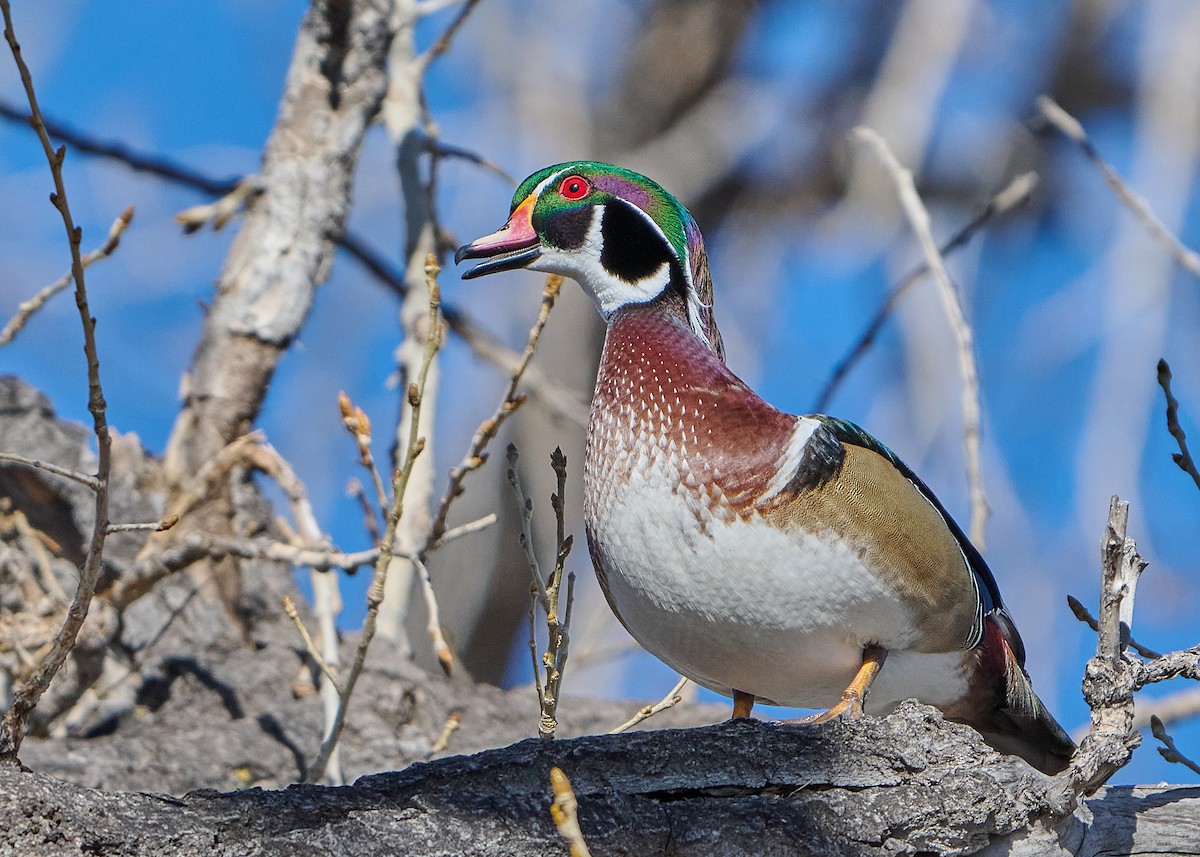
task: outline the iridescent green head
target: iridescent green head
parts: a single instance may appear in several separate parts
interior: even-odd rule
[[[674,197],[650,179],[620,167],[589,161],[574,161],[545,168],[524,179],[514,195],[506,226],[459,249],[455,259],[485,259],[462,276],[467,279],[498,271],[522,268],[559,274],[576,279],[593,298],[606,321],[624,305],[650,302],[674,290],[683,299],[688,323],[694,333],[723,358],[721,339],[713,319],[711,281],[700,231],[691,215]]]

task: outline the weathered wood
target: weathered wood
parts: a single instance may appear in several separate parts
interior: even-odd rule
[[[13,768],[0,770],[0,854],[49,855],[108,853],[142,857],[203,853],[212,855],[397,854],[458,855],[537,855],[566,853],[549,816],[549,768],[556,765],[568,773],[579,801],[581,826],[594,853],[643,855],[914,854],[1090,855],[1139,853],[1200,854],[1200,787],[1109,787],[1071,815],[1055,814],[1062,783],[1039,775],[1019,760],[992,753],[969,728],[945,723],[934,709],[909,703],[888,718],[810,726],[738,721],[699,729],[643,732],[548,742],[531,740],[500,749],[412,766],[400,772],[366,776],[350,787],[293,786],[282,791],[194,792],[182,798],[87,789]]]

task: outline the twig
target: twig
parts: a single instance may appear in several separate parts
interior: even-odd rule
[[[518,184],[517,180],[495,162],[478,153],[471,150],[445,143],[439,140],[429,140],[427,144],[427,150],[436,157],[463,160],[481,167],[493,173],[510,185],[514,187]]]
[[[1200,646],[1188,649],[1180,650],[1162,655],[1146,664],[1140,665],[1134,674],[1134,689],[1140,689],[1146,685],[1180,677],[1200,681]]]
[[[381,538],[377,516],[377,507],[372,505],[366,494],[361,482],[356,478],[351,478],[347,485],[347,492],[358,504],[363,515],[364,525],[371,542],[377,544]]]
[[[46,286],[30,299],[19,304],[18,310],[0,332],[0,347],[9,344],[24,327],[28,321],[50,298],[70,285],[73,279],[73,271],[69,271],[56,281]],[[115,219],[105,240],[100,246],[83,256],[81,261],[84,268],[111,255],[119,245],[121,236],[131,221],[134,211],[133,206],[129,206]]]
[[[519,538],[531,573],[532,583],[538,599],[546,611],[550,612],[550,600],[535,549],[532,528],[533,501],[524,493],[517,470],[517,464],[519,460],[519,453],[515,444],[510,443],[507,448],[507,477],[516,497],[521,516],[521,530]]]
[[[461,727],[462,717],[462,710],[456,709],[450,712],[445,723],[442,731],[438,738],[431,747],[426,759],[432,758],[432,756],[447,749],[451,738],[456,731]]]
[[[1182,243],[1155,214],[1146,200],[1130,188],[1118,173],[1099,153],[1087,135],[1081,123],[1048,96],[1043,95],[1036,98],[1036,105],[1040,118],[1066,137],[1078,145],[1085,156],[1090,160],[1121,202],[1130,210],[1151,236],[1164,245],[1178,264],[1194,276],[1200,277],[1200,255]]]
[[[257,176],[251,176],[241,179],[234,188],[213,202],[190,207],[177,213],[173,219],[183,227],[184,234],[194,234],[206,225],[211,225],[214,232],[219,231],[264,190],[262,184]]]
[[[1157,379],[1164,392],[1166,399],[1166,418],[1168,431],[1175,439],[1180,449],[1180,453],[1172,454],[1173,461],[1192,478],[1196,485],[1200,489],[1200,471],[1191,455],[1186,442],[1186,435],[1178,419],[1178,402],[1172,394],[1171,385],[1172,375],[1170,367],[1165,359],[1160,359],[1157,366]]]
[[[590,857],[590,853],[578,822],[577,810],[578,804],[569,780],[563,771],[557,767],[551,767],[549,778],[554,797],[550,809],[552,818],[560,834],[569,845],[571,857]]]
[[[444,54],[449,48],[455,35],[478,4],[479,0],[465,0],[462,7],[456,16],[439,37],[435,41],[418,59],[418,66],[422,72],[429,67],[432,62]]]
[[[1087,625],[1094,631],[1098,631],[1099,627],[1097,621],[1083,604],[1073,596],[1067,595],[1068,605],[1077,619]],[[1129,646],[1145,658],[1152,659],[1163,657],[1160,653],[1140,644],[1130,637]]]
[[[813,411],[819,413],[824,412],[851,369],[867,354],[881,330],[904,294],[929,271],[928,261],[922,260],[889,292],[863,331],[845,355],[837,364],[817,399]],[[991,220],[1025,203],[1037,185],[1039,178],[1035,172],[1027,172],[1018,176],[991,198],[984,207],[939,248],[942,257],[948,256],[961,247]]]
[[[448,485],[437,507],[423,554],[427,554],[433,544],[437,543],[445,533],[450,506],[463,491],[463,483],[467,475],[483,466],[487,459],[486,448],[508,418],[525,400],[525,396],[516,392],[535,350],[563,282],[563,277],[551,274],[546,280],[538,316],[530,330],[525,348],[517,364],[511,371],[508,385],[498,406],[492,415],[481,423],[474,435],[468,453],[450,472]]]
[[[76,303],[82,322],[89,392],[88,408],[92,416],[98,451],[93,530],[74,596],[61,626],[50,647],[33,672],[17,689],[0,725],[0,758],[15,757],[22,741],[26,720],[66,659],[86,618],[99,576],[108,523],[108,485],[111,462],[111,441],[106,419],[106,405],[102,389],[94,330],[95,326],[89,307],[80,248],[82,232],[75,224],[69,206],[62,168],[66,148],[53,150],[37,99],[31,75],[14,32],[9,0],[0,0],[0,7],[5,23],[4,33],[19,71],[31,111],[30,121],[40,141],[49,164],[55,187],[50,199],[62,218],[70,248]]]
[[[335,669],[327,662],[304,625],[300,617],[295,604],[289,596],[285,595],[281,601],[285,612],[292,621],[305,644],[307,652],[321,671],[336,688],[338,685],[338,679]]]
[[[1068,772],[1070,787],[1076,795],[1090,795],[1126,763],[1142,739],[1133,727],[1134,713],[1133,693],[1135,689],[1134,665],[1126,654],[1137,582],[1146,565],[1138,554],[1134,541],[1126,536],[1129,511],[1128,503],[1113,496],[1102,544],[1102,581],[1096,655],[1088,661],[1082,691],[1091,711],[1091,727],[1082,741]]]
[[[521,510],[522,525],[520,539],[525,551],[531,575],[530,643],[534,667],[534,677],[541,714],[538,728],[539,738],[552,739],[557,731],[557,707],[561,694],[561,685],[569,652],[569,631],[574,595],[574,574],[568,575],[566,600],[560,617],[560,593],[565,563],[573,543],[573,537],[565,534],[565,508],[566,458],[558,447],[551,455],[551,463],[556,475],[556,490],[550,499],[556,518],[556,559],[554,568],[548,580],[544,582],[534,547],[531,523],[533,504],[523,491],[517,471],[519,455],[514,444],[508,446],[507,476]],[[548,637],[547,650],[542,654],[540,670],[536,653],[535,606],[539,601],[545,610]]]
[[[179,520],[179,515],[171,515],[159,521],[117,524],[109,524],[107,528],[109,534],[124,532],[142,531],[161,532],[168,530],[176,525]]]
[[[873,129],[860,126],[854,130],[855,138],[870,145],[894,181],[902,207],[920,242],[928,268],[933,274],[947,316],[956,338],[959,369],[962,380],[962,402],[966,467],[971,499],[970,538],[980,551],[984,550],[985,527],[989,511],[984,489],[980,453],[980,432],[981,412],[978,373],[974,352],[972,331],[964,316],[957,291],[950,279],[932,236],[929,215],[916,190],[911,172],[898,162],[883,138]]]
[[[73,470],[51,463],[8,452],[0,452],[0,461],[6,461],[36,469],[40,469],[52,474],[66,478],[84,485],[95,492],[101,488],[99,479],[92,475]]]
[[[64,123],[45,118],[44,126],[51,137],[69,145],[79,153],[97,156],[120,162],[136,172],[140,172],[184,186],[215,197],[223,196],[233,190],[242,178],[217,179],[203,174],[168,158],[135,150],[122,142],[101,140],[73,129]],[[0,116],[23,123],[28,120],[28,114],[13,105],[0,102]]]
[[[372,482],[381,514],[386,514],[389,503],[383,481],[371,451],[372,432],[369,418],[361,408],[354,405],[344,391],[339,391],[338,402],[344,426],[354,438],[359,451],[361,465],[367,470]],[[374,514],[371,514],[372,521],[369,529],[374,527]]]
[[[682,691],[689,681],[687,677],[681,677],[674,687],[657,703],[647,705],[640,709],[627,721],[611,730],[609,734],[618,734],[638,725],[655,714],[673,707],[683,700]]]
[[[446,641],[441,628],[440,613],[436,596],[428,569],[424,562],[415,556],[410,559],[415,566],[424,597],[428,616],[427,625],[427,631],[433,642],[434,652],[443,671],[447,676],[452,675],[454,660],[452,650]]]
[[[497,521],[497,515],[493,512],[448,530],[431,546],[431,550],[436,550],[449,542],[466,535],[478,532],[491,526]]]
[[[392,503],[367,597],[367,610],[356,654],[340,696],[340,705],[334,722],[308,772],[308,781],[315,782],[323,776],[330,755],[335,747],[344,727],[349,701],[362,670],[370,643],[374,635],[379,608],[382,601],[397,526],[404,509],[404,493],[415,461],[424,448],[424,441],[417,434],[422,393],[428,370],[442,341],[441,328],[438,324],[438,316],[440,297],[436,276],[438,270],[436,258],[431,255],[427,261],[430,290],[430,319],[431,329],[426,348],[426,358],[417,379],[409,385],[408,398],[414,412],[403,464],[393,472]]]
[[[1153,736],[1163,743],[1164,747],[1159,747],[1158,751],[1166,761],[1184,765],[1194,772],[1200,775],[1200,765],[1183,755],[1177,748],[1173,739],[1167,732],[1161,720],[1156,716],[1151,716],[1151,729]]]

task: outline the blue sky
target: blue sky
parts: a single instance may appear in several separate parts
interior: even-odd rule
[[[975,331],[982,388],[985,477],[993,510],[986,553],[1026,638],[1035,683],[1068,728],[1086,720],[1078,682],[1094,639],[1065,609],[1067,592],[1095,605],[1099,542],[1109,493],[1134,499],[1132,533],[1151,565],[1138,596],[1137,636],[1159,650],[1196,644],[1200,494],[1174,465],[1153,370],[1159,355],[1171,360],[1186,427],[1200,445],[1200,283],[1169,264],[1076,149],[1055,138],[1035,138],[1024,125],[1036,96],[1064,77],[1052,62],[1069,20],[1064,6],[999,1],[977,5],[936,103],[919,171],[926,181],[953,182],[963,190],[933,209],[935,231],[944,237],[1016,172],[1037,164],[1042,181],[1027,211],[997,223],[950,261]],[[252,173],[272,124],[303,2],[276,0],[203,4],[45,0],[15,4],[16,24],[46,112],[94,135],[165,155],[219,178]],[[910,233],[876,213],[818,200],[764,216],[748,208],[706,234],[732,366],[776,405],[803,413],[882,295],[918,257]],[[234,228],[184,237],[171,217],[202,197],[71,152],[66,170],[70,199],[87,248],[100,242],[114,217],[131,202],[138,212],[118,254],[88,271],[111,423],[161,452],[178,406],[178,387]],[[429,79],[428,101],[447,141],[479,149],[519,178],[552,161],[590,156],[570,118],[580,98],[601,98],[614,87],[613,67],[600,59],[623,47],[638,19],[633,5],[584,3],[572,15],[596,37],[577,51],[568,50],[569,16],[548,6],[525,12],[537,28],[501,3],[485,2]],[[346,388],[381,427],[393,422],[397,394],[387,386],[397,334],[393,299],[341,256],[300,340],[281,366],[260,424],[306,480],[322,521],[341,547],[364,547],[357,511],[342,490],[355,465],[332,399]],[[1172,94],[1192,85],[1178,63],[1162,70],[1195,20],[1188,3],[1127,4],[1106,21],[1087,56],[1120,90],[1080,115],[1096,144],[1190,246],[1200,246],[1195,150],[1186,131],[1163,125]],[[961,521],[969,517],[952,344],[929,282],[910,297],[830,408],[875,432],[917,470]],[[768,3],[735,64],[738,77],[769,89],[775,105],[765,137],[739,156],[738,167],[768,181],[822,168],[823,93],[869,41],[852,4]],[[41,151],[27,130],[9,122],[0,132],[0,316],[66,269],[67,257]],[[17,373],[46,392],[64,416],[87,422],[82,342],[72,300],[64,295],[37,315],[15,344],[0,351],[0,371]],[[437,466],[444,474],[498,394],[498,375],[451,342],[443,369],[461,395],[443,397]],[[401,215],[386,139],[376,130],[364,150],[351,225],[387,253],[397,254]],[[467,164],[445,167],[439,203],[447,226],[464,239],[496,228],[506,214],[511,187]],[[508,343],[518,347],[536,307],[536,277],[461,285],[451,270],[442,279],[448,298],[472,308]],[[609,692],[657,698],[674,682],[668,669],[637,655],[595,685]],[[1147,747],[1118,778],[1123,781],[1188,780]],[[359,623],[365,574],[346,582],[346,628]],[[553,75],[539,74],[506,39],[528,39],[533,56],[563,64]],[[15,103],[21,94],[12,65],[0,63],[0,96]],[[1200,725],[1175,728],[1181,746],[1200,754]],[[418,33],[423,44],[447,22],[443,12]],[[590,580],[585,551],[577,552],[578,572]]]

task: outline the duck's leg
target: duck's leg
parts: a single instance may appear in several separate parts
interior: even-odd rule
[[[749,718],[754,705],[755,699],[753,695],[735,689],[733,692],[733,699],[734,701],[732,719]]]
[[[854,678],[843,693],[841,700],[826,711],[803,718],[795,722],[810,723],[823,723],[838,718],[860,719],[863,715],[863,705],[866,695],[884,663],[887,655],[887,649],[881,646],[872,644],[864,648],[861,666]]]

